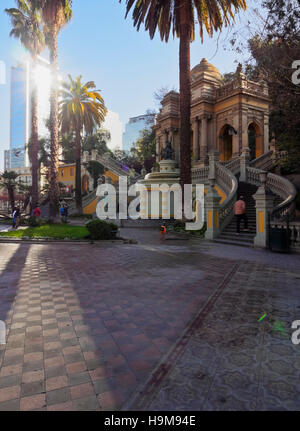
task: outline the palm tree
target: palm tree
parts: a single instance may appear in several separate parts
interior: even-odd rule
[[[94,90],[96,87],[93,81],[82,84],[82,76],[78,76],[75,80],[69,74],[69,82],[63,82],[61,91],[62,99],[60,103],[61,133],[64,134],[73,131],[75,134],[75,149],[76,171],[76,188],[75,193],[77,210],[81,213],[82,207],[81,182],[81,144],[83,129],[88,134],[92,134],[96,127],[100,125],[104,121],[107,110],[105,106],[104,101],[98,90]]]
[[[1,175],[0,180],[0,188],[3,188],[7,190],[11,206],[11,210],[13,211],[15,206],[15,191],[18,186],[18,182],[16,181],[19,176],[19,174],[14,171],[6,171]]]
[[[41,30],[41,23],[42,19],[40,13],[39,4],[39,0],[17,0],[17,8],[4,9],[11,19],[12,29],[9,35],[20,40],[24,47],[30,52],[33,63],[33,70],[35,73],[38,55],[42,52],[45,46],[45,42],[43,34]],[[34,73],[31,82],[32,86],[31,101],[31,139],[32,143],[31,147],[32,179],[32,187],[31,191],[32,195],[32,208],[36,206],[38,199],[38,92]]]
[[[50,219],[52,220],[57,216],[58,208],[58,186],[57,182],[58,166],[58,50],[57,41],[59,32],[67,23],[72,17],[72,0],[39,0],[43,19],[45,24],[45,30],[46,40],[50,53],[50,61],[52,69],[52,80],[53,78],[50,97],[50,113],[51,147],[50,181]]]
[[[190,42],[194,40],[196,18],[199,24],[201,41],[203,42],[203,32],[204,26],[209,36],[212,36],[214,31],[222,30],[223,25],[227,26],[230,22],[230,18],[234,19],[233,7],[236,13],[241,9],[246,9],[246,0],[142,0],[126,0],[126,17],[133,6],[133,22],[139,31],[141,24],[145,23],[145,29],[149,32],[151,40],[153,38],[157,29],[162,40],[168,41],[171,29],[172,27],[173,37],[176,35],[180,40],[179,57],[180,79],[180,147],[181,169],[181,185],[183,190],[184,184],[191,184],[191,164],[190,131],[191,82],[190,73]]]

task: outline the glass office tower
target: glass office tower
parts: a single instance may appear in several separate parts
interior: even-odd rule
[[[28,96],[27,98],[28,91],[27,74],[26,67],[12,67],[11,72],[11,121],[10,144],[10,149],[11,153],[10,164],[11,169],[24,167],[26,162],[25,157],[25,146],[28,139]]]

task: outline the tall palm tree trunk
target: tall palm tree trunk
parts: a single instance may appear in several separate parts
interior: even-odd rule
[[[76,133],[75,151],[76,167],[76,171],[75,190],[75,194],[76,206],[78,213],[82,213],[82,201],[81,180],[81,130],[77,128]]]
[[[11,206],[11,210],[13,213],[15,206],[15,195],[14,188],[13,186],[9,186],[8,189],[8,193],[9,199]]]
[[[32,207],[31,209],[36,207],[38,202],[38,149],[39,151],[38,144],[38,94],[37,85],[33,79],[32,98],[31,108],[32,120],[31,129],[32,137],[31,135],[32,141],[32,151],[31,155],[32,171],[32,186],[31,190],[32,202]],[[36,67],[36,57],[33,60],[33,64],[34,70]]]
[[[50,98],[50,117],[51,139],[50,175],[50,219],[53,221],[57,215],[58,211],[58,196],[59,196],[57,180],[58,170],[58,55],[57,42],[58,30],[55,24],[51,26],[50,38],[51,36],[50,47],[50,60],[52,72],[52,84]]]
[[[180,182],[183,192],[184,190],[184,184],[191,184],[191,149],[190,138],[191,134],[190,130],[191,100],[191,95],[190,60],[190,45],[191,39],[190,26],[191,18],[189,9],[186,5],[185,0],[182,0],[180,7],[180,43],[179,54],[180,76],[180,173]]]

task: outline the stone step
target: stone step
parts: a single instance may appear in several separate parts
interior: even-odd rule
[[[215,239],[214,242],[222,244],[232,245],[246,247],[253,247],[253,241],[251,242],[247,242],[235,240],[231,240],[218,238],[219,239]]]
[[[224,239],[233,239],[250,240],[254,241],[253,240],[255,236],[255,233],[254,233],[248,232],[250,233],[245,232],[241,232],[240,235],[236,235],[236,233],[227,232],[223,232],[220,236],[219,238]]]

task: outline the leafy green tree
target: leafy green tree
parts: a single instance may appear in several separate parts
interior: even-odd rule
[[[241,9],[246,9],[246,0],[167,0],[125,0],[127,6],[126,11],[126,18],[132,8],[134,25],[139,30],[142,24],[145,23],[145,29],[149,32],[151,40],[154,36],[157,29],[158,30],[162,40],[168,41],[171,29],[174,37],[176,35],[180,40],[179,58],[180,78],[180,146],[181,172],[181,185],[187,184],[191,184],[191,159],[190,136],[191,96],[190,53],[190,43],[195,39],[195,25],[197,19],[199,27],[201,40],[203,41],[204,27],[210,37],[214,31],[221,30],[224,25],[227,26],[230,22],[230,18],[234,18],[234,11],[237,12]]]
[[[20,40],[23,46],[30,52],[33,63],[33,68],[31,102],[31,140],[32,142],[30,155],[32,166],[32,187],[31,191],[32,195],[32,205],[34,208],[37,204],[38,198],[38,150],[39,146],[38,141],[38,92],[35,77],[38,55],[42,52],[45,46],[45,40],[41,28],[41,24],[42,20],[40,12],[40,4],[39,0],[16,0],[17,8],[4,9],[11,19],[12,27],[10,35]]]
[[[96,131],[98,132],[91,134],[93,135],[86,135],[83,140],[82,147],[83,151],[87,151],[90,152],[93,150],[97,150],[98,154],[101,155],[110,152],[106,144],[110,141],[111,137],[110,132],[105,129],[101,128]]]
[[[261,34],[257,34],[248,41],[252,58],[247,67],[250,78],[258,80],[262,77],[268,84],[271,101],[270,112],[270,135],[275,136],[277,149],[286,152],[286,156],[282,157],[277,163],[283,168],[284,173],[290,173],[299,172],[300,160],[299,146],[300,142],[300,118],[299,113],[300,85],[295,85],[292,78],[294,72],[293,61],[300,58],[300,2],[296,0],[283,1],[279,0],[263,1],[264,6],[269,14],[265,24],[265,31]]]
[[[93,188],[96,189],[97,187],[97,182],[100,176],[104,175],[105,171],[105,169],[103,165],[96,161],[90,161],[87,166],[87,169],[93,179]]]
[[[39,169],[42,165],[45,166],[49,166],[50,164],[50,158],[51,144],[49,139],[45,138],[40,138],[38,141],[38,154],[37,152],[38,158],[38,163]],[[31,157],[32,151],[32,139],[30,139],[26,146],[27,152],[28,150],[29,158],[29,159],[32,164],[32,155]]]
[[[132,156],[136,158],[141,165],[145,167],[148,173],[154,165],[155,161],[156,152],[155,135],[155,130],[149,130],[145,129],[140,132],[140,137],[133,146],[130,152]]]
[[[72,16],[72,0],[39,0],[39,4],[45,26],[44,28],[44,32],[46,36],[46,40],[50,53],[50,60],[52,71],[52,80],[53,80],[50,97],[50,119],[51,141],[51,149],[50,180],[49,196],[50,194],[50,219],[52,220],[57,216],[58,208],[58,199],[59,193],[57,181],[58,169],[58,148],[59,138],[58,131],[59,127],[58,118],[58,93],[59,89],[58,72],[58,35],[62,28],[68,23]]]
[[[88,134],[92,134],[96,127],[100,125],[104,121],[107,110],[105,106],[104,101],[98,90],[94,90],[96,87],[93,81],[82,84],[82,76],[78,76],[75,80],[69,75],[69,82],[62,83],[62,89],[61,93],[62,99],[60,103],[61,130],[62,134],[74,132],[75,136],[75,149],[76,171],[76,184],[75,191],[76,205],[78,212],[82,211],[81,173],[81,163],[82,139],[83,129]]]
[[[0,187],[6,189],[8,193],[9,200],[10,200],[11,209],[13,212],[13,210],[15,206],[15,192],[18,186],[17,178],[19,177],[19,174],[14,171],[6,171],[1,175],[0,180]]]

